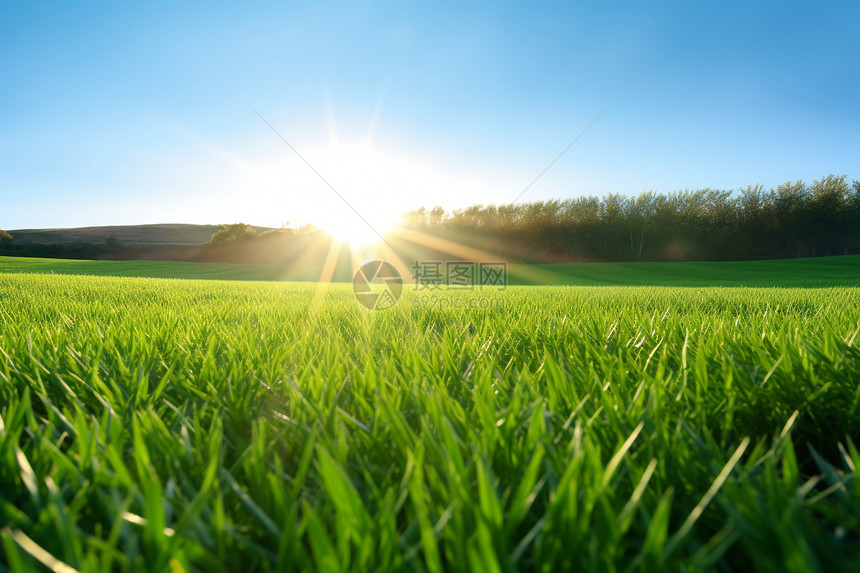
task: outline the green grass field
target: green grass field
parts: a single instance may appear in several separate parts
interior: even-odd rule
[[[513,285],[565,285],[686,286],[829,287],[860,285],[860,254],[822,258],[764,261],[654,263],[592,263],[529,265],[509,265],[509,283]],[[267,265],[162,261],[101,261],[4,257],[0,256],[0,273],[43,273],[123,277],[274,281],[286,280],[303,281],[317,281],[320,275],[319,269],[310,267],[298,268]],[[352,281],[352,269],[337,268],[333,279],[342,282]]]
[[[860,257],[760,263],[603,265],[549,269],[569,282],[652,286],[515,286],[492,294],[494,305],[467,304],[479,293],[445,293],[444,306],[407,291],[394,309],[368,312],[354,302],[349,285],[77,276],[28,273],[153,274],[178,269],[184,264],[0,260],[0,297],[0,570],[107,571],[749,571],[860,571],[860,452]],[[196,267],[203,278],[222,267]]]

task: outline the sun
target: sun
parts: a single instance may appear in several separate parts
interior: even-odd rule
[[[362,220],[357,213],[351,212],[351,216],[339,216],[330,218],[321,222],[320,228],[331,236],[339,243],[344,243],[354,250],[359,250],[377,245],[383,241],[382,237],[390,230],[391,226],[385,227],[378,227]]]
[[[439,196],[457,187],[456,181],[442,176],[434,165],[420,154],[397,146],[382,147],[372,143],[337,140],[299,148],[301,152],[280,157],[271,172],[276,174],[262,187],[265,191],[252,191],[253,197],[244,196],[236,202],[247,205],[248,218],[271,225],[272,220],[286,220],[289,227],[311,225],[326,232],[353,250],[369,251],[372,246],[384,246],[385,236],[398,229],[405,214],[425,204],[438,205],[445,199]]]
[[[313,220],[315,225],[355,250],[383,243],[383,237],[395,227],[403,213],[400,199],[414,176],[410,171],[410,166],[397,156],[379,151],[368,145],[347,146],[339,144],[328,146],[308,159],[325,179],[326,187],[318,191]]]

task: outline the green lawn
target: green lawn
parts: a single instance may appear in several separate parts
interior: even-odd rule
[[[169,261],[120,261],[55,259],[0,256],[0,273],[6,272],[15,273],[47,273],[79,275],[158,278],[211,279],[226,280],[277,280],[282,269],[267,265],[185,262]]]
[[[705,262],[656,262],[588,263],[511,266],[512,284],[624,285],[629,286],[723,286],[794,287],[860,286],[860,255],[760,261]],[[519,279],[518,274],[540,271],[535,277]]]
[[[852,571],[860,565],[860,452],[860,289],[855,281],[858,257],[766,263],[686,264],[664,279],[669,286],[513,286],[501,292],[450,292],[434,301],[410,290],[390,311],[368,312],[355,302],[348,284],[187,280],[30,274],[23,270],[148,273],[198,269],[201,277],[222,267],[187,264],[2,260],[0,279],[0,571],[641,571]],[[570,281],[658,282],[661,266],[562,266]],[[708,287],[709,281],[779,284],[794,288]],[[469,303],[481,296],[494,299],[490,306]]]
[[[860,286],[860,255],[769,261],[656,263],[589,263],[534,265],[509,265],[509,284],[669,286],[770,286],[793,287]],[[285,280],[316,281],[320,275],[319,269],[264,265],[159,261],[101,261],[0,257],[0,272],[54,273],[83,275],[234,280]],[[351,270],[339,268],[334,278],[341,281],[351,281]]]

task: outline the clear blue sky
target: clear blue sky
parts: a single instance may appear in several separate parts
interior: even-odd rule
[[[288,221],[327,224],[325,211],[340,209],[339,201],[255,114],[259,112],[362,212],[381,213],[439,204],[447,208],[510,201],[604,108],[607,112],[522,200],[705,187],[728,189],[840,174],[860,180],[860,3],[854,2],[561,2],[557,3],[365,2],[144,2],[4,2],[0,5],[0,229],[167,222],[280,224]]]

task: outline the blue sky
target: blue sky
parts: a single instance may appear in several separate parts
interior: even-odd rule
[[[369,219],[382,227],[400,212],[423,205],[455,208],[473,203],[508,203],[603,109],[607,112],[522,200],[702,188],[736,189],[756,182],[771,187],[788,180],[812,180],[833,172],[860,180],[860,2],[578,2],[544,3],[478,2],[265,2],[12,2],[0,3],[0,229],[162,222],[351,225],[356,219],[256,115],[258,111]]]

